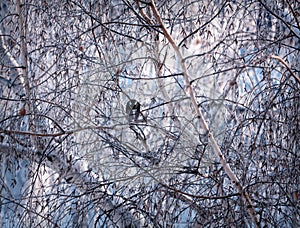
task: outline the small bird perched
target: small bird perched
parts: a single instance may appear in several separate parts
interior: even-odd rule
[[[132,99],[128,101],[126,105],[126,114],[127,112],[129,122],[136,122],[138,120],[140,113],[140,106],[141,106],[139,102],[137,100],[133,99]]]

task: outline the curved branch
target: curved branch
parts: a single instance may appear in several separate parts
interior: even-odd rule
[[[272,55],[269,57],[280,61],[287,69],[299,84],[300,84],[300,78],[296,75],[295,74],[291,69],[287,63],[280,57],[275,55]]]

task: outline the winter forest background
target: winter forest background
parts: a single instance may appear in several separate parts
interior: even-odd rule
[[[0,182],[0,227],[299,227],[300,145],[300,6],[299,0],[237,0],[233,1],[219,0],[175,0],[154,1],[148,0],[85,0],[80,1],[58,0],[1,0],[0,7]],[[132,119],[126,110],[127,102],[134,98],[140,106],[140,111],[134,110],[138,118]]]

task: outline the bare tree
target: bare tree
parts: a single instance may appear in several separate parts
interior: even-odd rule
[[[171,1],[121,1],[53,1],[19,0],[15,2],[2,1],[0,12],[1,37],[0,58],[1,67],[0,84],[0,148],[2,164],[1,169],[1,226],[100,227],[104,226],[125,227],[161,227],[256,226],[298,227],[299,205],[299,85],[299,20],[300,6],[297,1]]]

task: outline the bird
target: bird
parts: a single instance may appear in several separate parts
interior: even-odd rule
[[[126,114],[127,112],[129,122],[136,122],[138,120],[140,113],[140,107],[141,105],[138,101],[134,99],[131,99],[127,102],[126,107]]]

